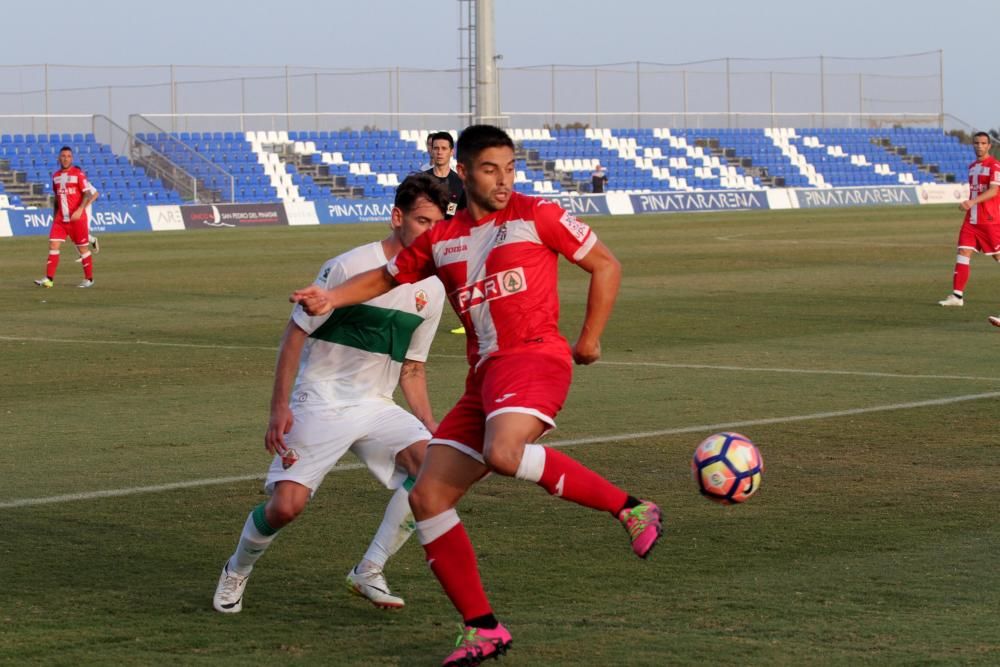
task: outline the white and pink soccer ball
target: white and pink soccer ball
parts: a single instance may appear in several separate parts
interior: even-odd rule
[[[750,439],[738,433],[724,432],[712,435],[701,442],[695,450],[691,464],[693,476],[702,494],[709,499],[724,504],[743,503],[760,488],[764,466],[760,452]]]

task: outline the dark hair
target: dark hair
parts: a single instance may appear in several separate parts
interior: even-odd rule
[[[443,214],[448,210],[450,195],[447,189],[442,185],[438,179],[426,173],[421,172],[408,175],[396,189],[394,201],[394,206],[406,213],[410,212],[415,206],[420,198],[425,198],[438,208]]]
[[[452,136],[449,132],[444,131],[441,131],[430,134],[428,140],[432,146],[434,141],[439,140],[444,140],[448,142],[450,148],[454,149],[454,140]]]
[[[64,151],[68,151],[73,154],[73,151],[71,147],[67,146],[62,146],[59,151],[59,153],[63,152]]]
[[[988,133],[984,131],[979,131],[981,132],[978,132],[973,135],[973,139],[974,139],[981,136],[986,137],[988,143],[992,143],[992,139]]]
[[[459,136],[457,144],[457,159],[463,163],[467,168],[471,168],[475,160],[482,151],[488,148],[501,147],[508,147],[514,150],[515,146],[509,135],[503,130],[497,127],[489,125],[473,125],[464,129]]]

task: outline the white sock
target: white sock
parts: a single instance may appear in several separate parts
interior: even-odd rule
[[[546,457],[544,446],[535,444],[526,444],[524,449],[521,461],[515,474],[516,479],[537,483],[541,480],[544,469]]]
[[[408,500],[408,490],[401,485],[394,493],[387,506],[381,523],[369,547],[364,556],[360,570],[382,569],[389,558],[397,552],[412,534],[415,528],[415,524]]]
[[[244,526],[236,549],[229,561],[229,570],[243,576],[249,575],[257,561],[263,554],[274,539],[277,533],[267,536],[263,535],[257,528],[254,521],[254,514],[252,511],[248,516]]]
[[[445,534],[461,522],[456,510],[452,508],[439,514],[424,520],[416,522],[416,531],[421,544],[425,546],[433,542]]]

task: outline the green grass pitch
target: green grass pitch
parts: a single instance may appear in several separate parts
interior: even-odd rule
[[[598,365],[580,369],[552,441],[636,495],[657,500],[665,511],[666,534],[648,562],[631,555],[625,532],[611,518],[549,497],[533,485],[493,477],[478,485],[460,505],[494,609],[515,637],[504,665],[936,665],[1000,663],[1000,526],[995,505],[1000,487],[1000,334],[985,318],[1000,311],[1000,268],[976,256],[964,309],[936,306],[949,292],[960,213],[951,206],[596,218],[590,221],[624,264],[625,279]],[[290,309],[286,295],[311,281],[323,259],[384,234],[383,225],[106,235],[96,258],[96,288],[76,290],[81,271],[67,252],[52,290],[35,288],[47,253],[44,237],[0,240],[0,664],[93,665],[437,665],[453,643],[459,619],[427,569],[415,538],[387,566],[389,582],[408,604],[398,613],[382,612],[347,594],[342,578],[363,552],[390,495],[360,469],[333,472],[299,521],[285,530],[256,567],[240,615],[224,616],[210,610],[216,579],[249,510],[263,498],[260,479],[269,461],[262,445],[276,346]],[[761,491],[743,506],[721,507],[698,496],[688,461],[701,438],[728,427],[756,441],[767,465]],[[459,395],[465,370],[463,338],[447,333],[457,320],[448,312],[427,368],[437,416]],[[562,329],[572,339],[582,318],[587,276],[565,263],[561,264]]]

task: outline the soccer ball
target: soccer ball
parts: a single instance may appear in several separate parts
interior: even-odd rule
[[[761,484],[764,466],[759,450],[746,436],[731,432],[713,434],[700,443],[694,453],[691,466],[693,475],[701,493],[710,500],[724,504],[742,503],[757,491]]]

